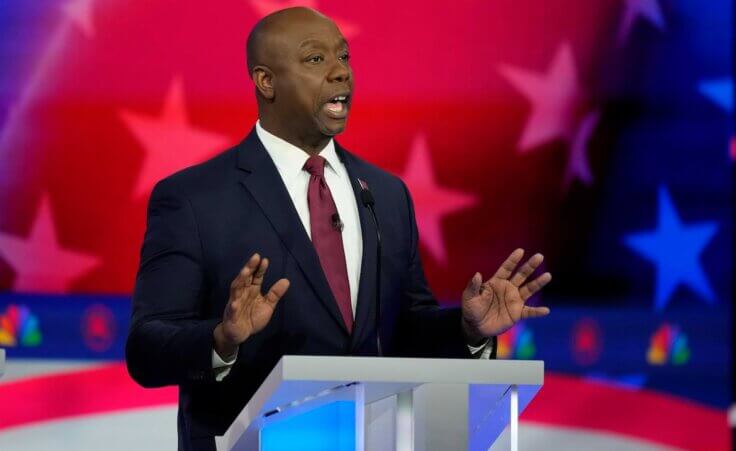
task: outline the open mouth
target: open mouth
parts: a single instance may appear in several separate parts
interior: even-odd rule
[[[336,119],[342,119],[346,118],[349,108],[350,94],[341,94],[333,97],[327,101],[324,105],[322,109],[329,117]]]

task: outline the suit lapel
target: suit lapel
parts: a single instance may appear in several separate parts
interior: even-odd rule
[[[355,347],[360,344],[366,331],[372,327],[375,311],[375,288],[377,255],[376,246],[376,230],[369,212],[362,202],[360,193],[362,189],[359,180],[367,181],[365,175],[361,171],[358,163],[353,156],[336,143],[336,151],[347,170],[357,203],[361,227],[363,246],[358,294],[351,348]]]
[[[238,154],[238,166],[240,170],[240,183],[248,190],[267,218],[296,262],[319,299],[347,334],[346,328],[335,299],[330,289],[315,249],[304,228],[283,182],[273,162],[257,136],[254,128],[241,145]]]

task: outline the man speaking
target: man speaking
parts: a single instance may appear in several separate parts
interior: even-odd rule
[[[344,130],[352,101],[353,82],[348,44],[332,20],[308,8],[289,8],[264,17],[251,32],[247,45],[248,70],[256,88],[259,120],[243,142],[212,159],[168,177],[157,184],[150,198],[147,225],[133,298],[132,322],[126,348],[127,365],[132,378],[145,387],[179,385],[179,450],[215,450],[214,436],[223,434],[283,354],[376,356],[380,347],[385,356],[470,357],[490,358],[495,354],[495,337],[520,320],[550,313],[546,307],[526,307],[525,302],[552,279],[548,272],[528,281],[543,259],[538,253],[521,265],[524,251],[516,249],[492,277],[484,282],[477,272],[461,293],[462,308],[440,309],[427,284],[418,252],[419,240],[411,198],[404,182],[342,149],[332,138]]]

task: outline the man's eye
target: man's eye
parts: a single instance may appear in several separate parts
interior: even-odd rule
[[[307,62],[314,63],[318,63],[322,61],[323,59],[324,58],[320,55],[315,55],[307,58]]]
[[[340,60],[345,62],[349,61],[350,57],[350,55],[346,53],[339,57]]]

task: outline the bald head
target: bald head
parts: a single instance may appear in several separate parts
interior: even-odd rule
[[[249,73],[252,78],[254,66],[261,65],[272,67],[276,58],[282,51],[283,39],[283,32],[301,27],[310,22],[321,22],[333,26],[336,30],[337,27],[332,20],[315,10],[307,7],[291,7],[274,12],[264,17],[254,26],[247,39],[247,64]]]
[[[258,22],[250,34],[247,43],[248,72],[255,85],[259,118],[262,126],[271,133],[303,149],[321,150],[331,137],[343,131],[346,123],[352,91],[352,73],[349,63],[349,55],[347,42],[333,21],[313,9],[298,7],[278,11],[267,16]]]

